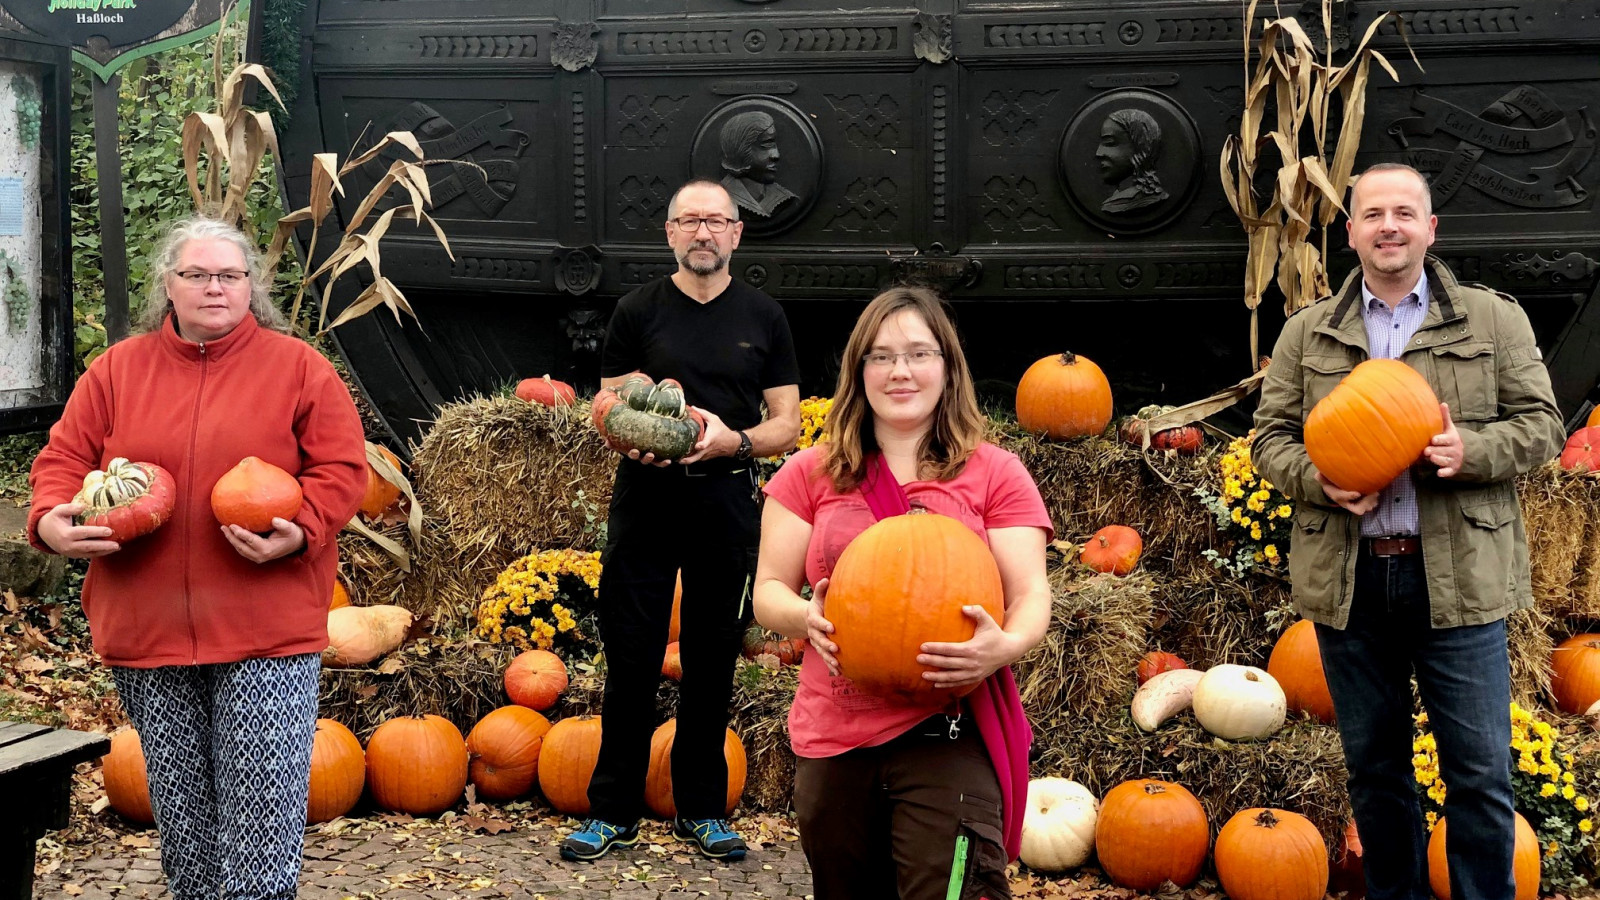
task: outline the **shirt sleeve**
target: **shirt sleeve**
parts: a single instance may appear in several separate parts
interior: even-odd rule
[[[1054,539],[1055,533],[1046,506],[1033,478],[1019,458],[1012,454],[995,448],[999,457],[993,465],[984,511],[984,524],[987,529],[1014,527],[1041,527],[1047,532],[1047,540]]]
[[[305,554],[311,559],[327,551],[341,529],[354,516],[364,495],[367,482],[364,432],[360,419],[349,392],[330,364],[318,356],[308,360],[307,382],[294,427],[303,462],[298,477],[305,501],[293,520],[305,531]]]
[[[783,309],[774,302],[774,313],[771,325],[770,352],[766,358],[761,378],[761,389],[766,389],[800,383],[799,366],[790,327]]]
[[[817,497],[814,487],[818,458],[814,448],[808,448],[795,454],[774,475],[762,488],[765,494],[808,523],[815,524]]]
[[[106,437],[111,430],[112,416],[112,390],[107,375],[111,367],[107,354],[98,359],[78,381],[70,395],[61,418],[50,429],[48,442],[34,460],[29,477],[32,493],[27,529],[29,543],[41,551],[55,553],[38,536],[38,524],[45,514],[58,505],[70,502],[81,488],[85,475],[99,467]]]
[[[608,323],[602,351],[602,360],[600,373],[602,378],[616,377],[640,370],[642,365],[635,308],[629,297],[625,297],[618,304]]]

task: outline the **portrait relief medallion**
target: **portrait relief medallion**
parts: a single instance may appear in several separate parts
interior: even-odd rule
[[[1129,89],[1105,93],[1084,104],[1065,129],[1059,152],[1059,171],[1063,189],[1076,211],[1095,226],[1114,233],[1139,233],[1155,230],[1173,221],[1186,207],[1198,182],[1200,140],[1196,126],[1181,106],[1156,91]]]
[[[810,118],[784,99],[762,95],[749,95],[731,99],[712,110],[700,123],[691,148],[693,175],[721,182],[737,205],[746,236],[771,236],[785,231],[802,219],[816,201],[822,177],[823,157],[819,138]]]

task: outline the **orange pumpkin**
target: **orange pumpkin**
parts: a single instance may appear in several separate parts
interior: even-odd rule
[[[1136,667],[1136,672],[1138,684],[1142,685],[1158,674],[1168,671],[1185,669],[1189,668],[1182,658],[1174,654],[1161,651],[1150,651],[1141,658]]]
[[[133,728],[127,728],[112,735],[110,751],[102,759],[102,771],[106,795],[112,809],[129,821],[145,825],[154,824],[154,817],[149,791],[145,760],[139,735]]]
[[[253,456],[245,458],[216,482],[211,492],[211,504],[216,519],[223,525],[236,524],[258,534],[273,531],[272,518],[292,519],[300,510],[303,497],[299,482],[287,471]]]
[[[366,770],[365,755],[359,740],[346,726],[332,719],[321,718],[317,721],[312,754],[307,810],[307,824],[316,824],[332,820],[349,812],[359,800],[365,786]]]
[[[401,491],[400,487],[382,476],[369,460],[367,464],[367,487],[359,509],[361,513],[370,519],[379,518],[398,501]],[[368,443],[369,454],[375,451],[398,471],[401,467],[400,460],[387,448]]]
[[[344,586],[341,579],[336,577],[332,590],[329,611],[352,605],[350,599],[348,592]]]
[[[671,820],[678,814],[673,794],[670,757],[676,731],[676,718],[667,721],[657,728],[652,737],[645,792],[646,804],[657,817]],[[730,728],[726,733],[724,751],[728,771],[727,782],[727,802],[725,814],[731,815],[742,795],[747,776],[747,755],[741,741]]]
[[[1541,855],[1539,841],[1531,826],[1520,813],[1516,813],[1513,856],[1514,900],[1538,900],[1541,876]],[[1427,848],[1429,883],[1435,896],[1442,900],[1451,900],[1451,894],[1446,851],[1446,818],[1441,818],[1435,826]]]
[[[1343,846],[1333,861],[1330,871],[1329,891],[1333,893],[1345,893],[1347,900],[1361,900],[1365,897],[1366,887],[1364,872],[1364,849],[1361,843],[1356,825],[1353,819],[1348,822],[1343,839]]]
[[[583,716],[560,720],[546,733],[538,761],[538,780],[541,793],[555,810],[574,816],[588,815],[590,808],[587,791],[598,759],[602,732],[602,723],[599,717]]]
[[[1576,715],[1585,714],[1600,698],[1600,633],[1584,633],[1572,637],[1562,642],[1552,653],[1552,672],[1551,689],[1561,711]]]
[[[1236,813],[1218,833],[1214,853],[1215,867],[1226,894],[1234,900],[1322,900],[1330,879],[1327,847],[1316,826],[1300,814],[1277,809],[1251,808]]]
[[[541,714],[522,706],[512,705],[499,708],[486,715],[473,727],[466,740],[469,762],[469,778],[476,787],[478,797],[490,800],[510,800],[524,796],[530,791],[537,777],[538,763],[545,735],[551,730],[551,723]]]
[[[1590,413],[1585,423],[1585,427],[1593,427],[1600,426],[1600,406],[1596,406]]]
[[[1590,425],[1575,432],[1567,441],[1559,458],[1559,465],[1567,471],[1584,472],[1600,471],[1600,427]]]
[[[553,379],[547,374],[539,378],[522,379],[517,385],[514,392],[519,399],[545,406],[571,406],[575,401],[575,392],[572,385]]]
[[[1395,359],[1371,359],[1359,364],[1313,407],[1304,424],[1304,445],[1313,465],[1339,488],[1368,494],[1381,490],[1419,459],[1433,437],[1444,429],[1438,398],[1423,375],[1405,363]]]
[[[1018,385],[1016,404],[1018,424],[1026,431],[1058,440],[1099,434],[1105,430],[1112,416],[1112,398],[1110,385],[1103,371],[1088,358],[1067,352],[1038,360],[1026,371]]]
[[[1288,709],[1305,712],[1327,725],[1335,722],[1335,713],[1320,654],[1314,624],[1308,620],[1300,620],[1286,630],[1276,643],[1269,658],[1267,670],[1279,683],[1285,693]]]
[[[1136,567],[1142,551],[1142,538],[1134,528],[1121,525],[1110,525],[1099,530],[1085,543],[1080,555],[1081,562],[1095,571],[1121,576],[1129,574]]]
[[[976,685],[957,690],[937,689],[921,675],[930,669],[915,661],[923,641],[968,641],[975,631],[975,622],[961,611],[964,605],[981,605],[998,624],[1004,624],[1003,589],[997,564],[981,537],[955,519],[914,509],[911,514],[884,518],[855,537],[844,550],[835,567],[826,599],[841,674],[851,678],[858,689],[909,705],[939,707],[974,690]]]
[[[373,801],[383,809],[415,815],[435,815],[452,807],[460,798],[467,782],[469,762],[464,740],[458,728],[448,720],[435,715],[401,717],[387,720],[374,731],[367,745],[367,779]]]
[[[798,639],[774,637],[765,629],[753,624],[745,633],[743,640],[742,656],[747,659],[754,659],[764,654],[776,657],[781,665],[795,664],[801,661],[806,642]]]
[[[1192,793],[1178,784],[1150,779],[1137,779],[1117,785],[1104,797],[1096,825],[1095,848],[1102,869],[1115,884],[1148,893],[1168,879],[1183,888],[1197,881],[1209,847],[1209,824],[1202,806]]]
[[[536,710],[547,710],[555,704],[568,684],[568,673],[564,662],[553,652],[542,650],[533,650],[519,654],[511,663],[504,674],[504,683],[507,694],[513,703]]]
[[[662,668],[662,675],[674,681],[681,681],[683,673],[679,641],[673,641],[667,645]]]

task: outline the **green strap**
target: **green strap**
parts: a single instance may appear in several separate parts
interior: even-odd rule
[[[952,863],[951,875],[947,889],[946,900],[959,900],[964,885],[969,847],[969,839],[967,835],[963,834],[957,837],[954,857]]]

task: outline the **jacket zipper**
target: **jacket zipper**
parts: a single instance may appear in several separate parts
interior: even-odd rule
[[[191,437],[186,468],[187,473],[186,500],[194,498],[194,474],[199,415],[204,386],[208,371],[208,360],[206,346],[203,342],[198,345],[201,359],[200,382],[196,392],[191,424]],[[198,665],[198,640],[193,616],[192,599],[190,588],[190,529],[185,527],[182,545],[184,558],[182,583],[184,596],[184,605],[191,644],[191,653],[193,664]]]

